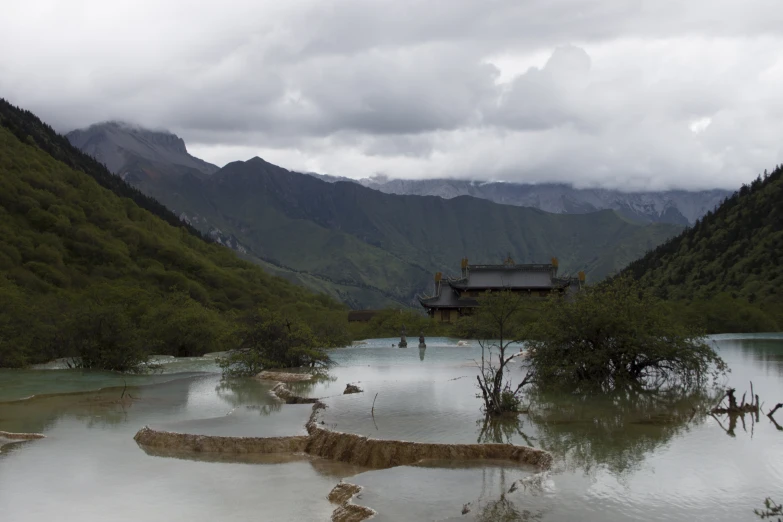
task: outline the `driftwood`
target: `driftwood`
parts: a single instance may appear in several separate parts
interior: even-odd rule
[[[777,403],[774,408],[767,413],[767,416],[772,422],[779,431],[783,431],[783,427],[778,424],[774,418],[774,414],[776,413],[778,409],[783,408],[783,403]]]
[[[747,403],[745,401],[746,394],[744,392],[740,403],[738,404],[735,394],[736,390],[732,388],[727,389],[717,406],[712,409],[710,413],[715,414],[720,414],[739,415],[747,413],[758,413],[760,408],[758,395],[754,395],[752,381],[751,383],[751,402]],[[728,405],[725,407],[721,407],[724,403],[724,399],[728,399]]]
[[[721,398],[719,402],[709,413],[718,423],[719,426],[730,436],[734,437],[738,418],[742,423],[743,430],[747,432],[745,420],[745,414],[751,414],[751,437],[756,423],[758,422],[760,409],[759,398],[754,392],[753,383],[750,381],[750,394],[751,400],[750,404],[745,402],[746,396],[744,392],[739,405],[737,401],[734,388],[728,388]],[[728,428],[724,427],[717,415],[728,415]],[[728,398],[728,404],[724,406],[724,401]]]
[[[739,405],[735,395],[736,390],[732,388],[727,389],[719,402],[709,413],[718,423],[721,428],[730,436],[735,436],[734,431],[737,425],[737,419],[741,420],[743,429],[746,431],[745,418],[745,413],[751,414],[751,436],[753,432],[753,427],[759,420],[761,410],[761,406],[759,396],[754,393],[753,384],[751,380],[750,385],[750,398],[751,402],[745,403],[746,394],[744,392]],[[775,420],[774,415],[779,409],[783,408],[783,403],[777,403],[766,415],[778,430],[783,431],[783,427]],[[716,415],[728,415],[728,429],[723,425]],[[728,404],[723,403],[728,398]]]

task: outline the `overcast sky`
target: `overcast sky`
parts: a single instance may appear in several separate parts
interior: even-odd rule
[[[171,130],[185,139],[192,154],[219,165],[257,155],[287,168],[360,178],[379,174],[402,178],[446,177],[527,182],[557,181],[630,190],[677,188],[733,188],[783,161],[783,8],[782,0],[426,0],[299,0],[206,2],[171,0],[4,0],[0,25],[0,96],[33,111],[61,132],[111,119]]]

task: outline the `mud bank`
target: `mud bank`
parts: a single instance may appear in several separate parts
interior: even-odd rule
[[[135,434],[134,439],[139,445],[156,448],[180,451],[187,451],[211,453],[256,454],[283,453],[300,453],[304,451],[308,440],[308,436],[272,437],[233,437],[196,435],[153,430],[148,427],[144,427]]]
[[[377,513],[370,508],[354,504],[352,502],[353,497],[361,491],[361,486],[341,481],[328,495],[329,501],[339,505],[334,511],[331,518],[332,522],[361,522],[370,518]]]

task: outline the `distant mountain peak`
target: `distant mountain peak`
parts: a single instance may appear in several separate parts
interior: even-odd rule
[[[133,135],[138,137],[138,138],[169,149],[180,154],[188,154],[184,140],[175,134],[165,129],[153,129],[145,128],[139,125],[123,121],[113,120],[90,125],[87,129],[77,129],[68,134],[70,140],[71,135],[76,136],[80,133],[84,133],[89,136],[105,135],[109,133],[124,133]]]
[[[203,175],[210,175],[219,168],[189,154],[184,140],[168,130],[150,129],[134,124],[122,121],[106,121],[69,132],[66,136],[72,144],[103,163],[115,174],[122,174],[124,169],[136,158],[163,165],[174,165],[194,169]]]
[[[688,226],[721,203],[731,192],[723,190],[686,191],[678,190],[638,192],[625,192],[618,190],[598,188],[580,188],[564,183],[525,184],[503,181],[490,181],[447,179],[391,179],[384,176],[371,176],[354,182],[389,194],[408,195],[427,195],[450,199],[460,196],[471,196],[507,205],[532,207],[552,213],[565,214],[582,214],[605,209],[612,209],[629,219],[645,223],[662,222]],[[326,181],[334,182],[336,178],[329,176],[318,176]]]

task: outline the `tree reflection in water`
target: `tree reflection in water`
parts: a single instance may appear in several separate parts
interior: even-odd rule
[[[252,379],[244,378],[224,378],[216,385],[215,390],[218,397],[234,408],[242,406],[255,405],[261,404],[266,405],[280,404],[270,393],[270,387]]]
[[[270,383],[263,383],[251,378],[224,378],[215,387],[216,395],[234,408],[241,407],[258,410],[263,416],[280,410],[283,403],[272,395]],[[337,377],[325,375],[319,375],[310,381],[286,383],[295,395],[309,396],[317,384],[326,381],[335,382]]]
[[[480,522],[505,522],[520,521],[541,520],[544,514],[542,511],[534,512],[527,510],[521,510],[510,500],[506,496],[506,494],[501,494],[500,499],[484,503],[476,516],[476,520]]]
[[[603,395],[580,395],[535,391],[531,391],[529,397],[532,401],[529,414],[491,419],[478,420],[478,443],[522,443],[550,451],[555,458],[555,472],[580,470],[589,474],[604,466],[617,476],[639,468],[647,456],[677,436],[704,422],[706,415],[717,399],[717,394],[706,391],[652,393],[634,389],[627,389],[620,392]],[[475,511],[477,521],[499,520],[539,520],[544,513],[521,509],[522,504],[513,501],[513,487],[500,489],[504,492],[497,500],[481,500]]]
[[[498,470],[500,474],[500,497],[492,500],[485,500],[487,485],[486,469],[484,479],[484,487],[480,498],[477,502],[475,520],[483,522],[496,521],[516,521],[539,520],[544,516],[542,511],[534,512],[526,509],[522,509],[507,497],[507,492],[513,491],[512,483],[517,482],[513,479],[507,484],[506,477],[506,469],[502,468]],[[535,447],[535,437],[528,436],[524,431],[524,415],[504,415],[499,417],[485,417],[477,421],[478,431],[477,443],[510,443],[519,437],[529,446]]]
[[[506,415],[498,417],[491,417],[487,416],[477,421],[477,425],[479,428],[479,434],[477,439],[477,443],[510,443],[518,436],[522,438],[528,446],[535,447],[534,440],[536,439],[525,434],[523,430],[524,422],[521,415]]]
[[[533,398],[534,403],[529,417],[536,431],[540,447],[551,452],[558,463],[568,470],[582,469],[587,474],[599,466],[605,466],[614,473],[621,474],[638,468],[648,455],[680,434],[703,422],[710,407],[714,405],[716,394],[705,391],[691,391],[647,392],[637,389],[627,389],[612,394],[600,395],[574,395],[537,392]]]

